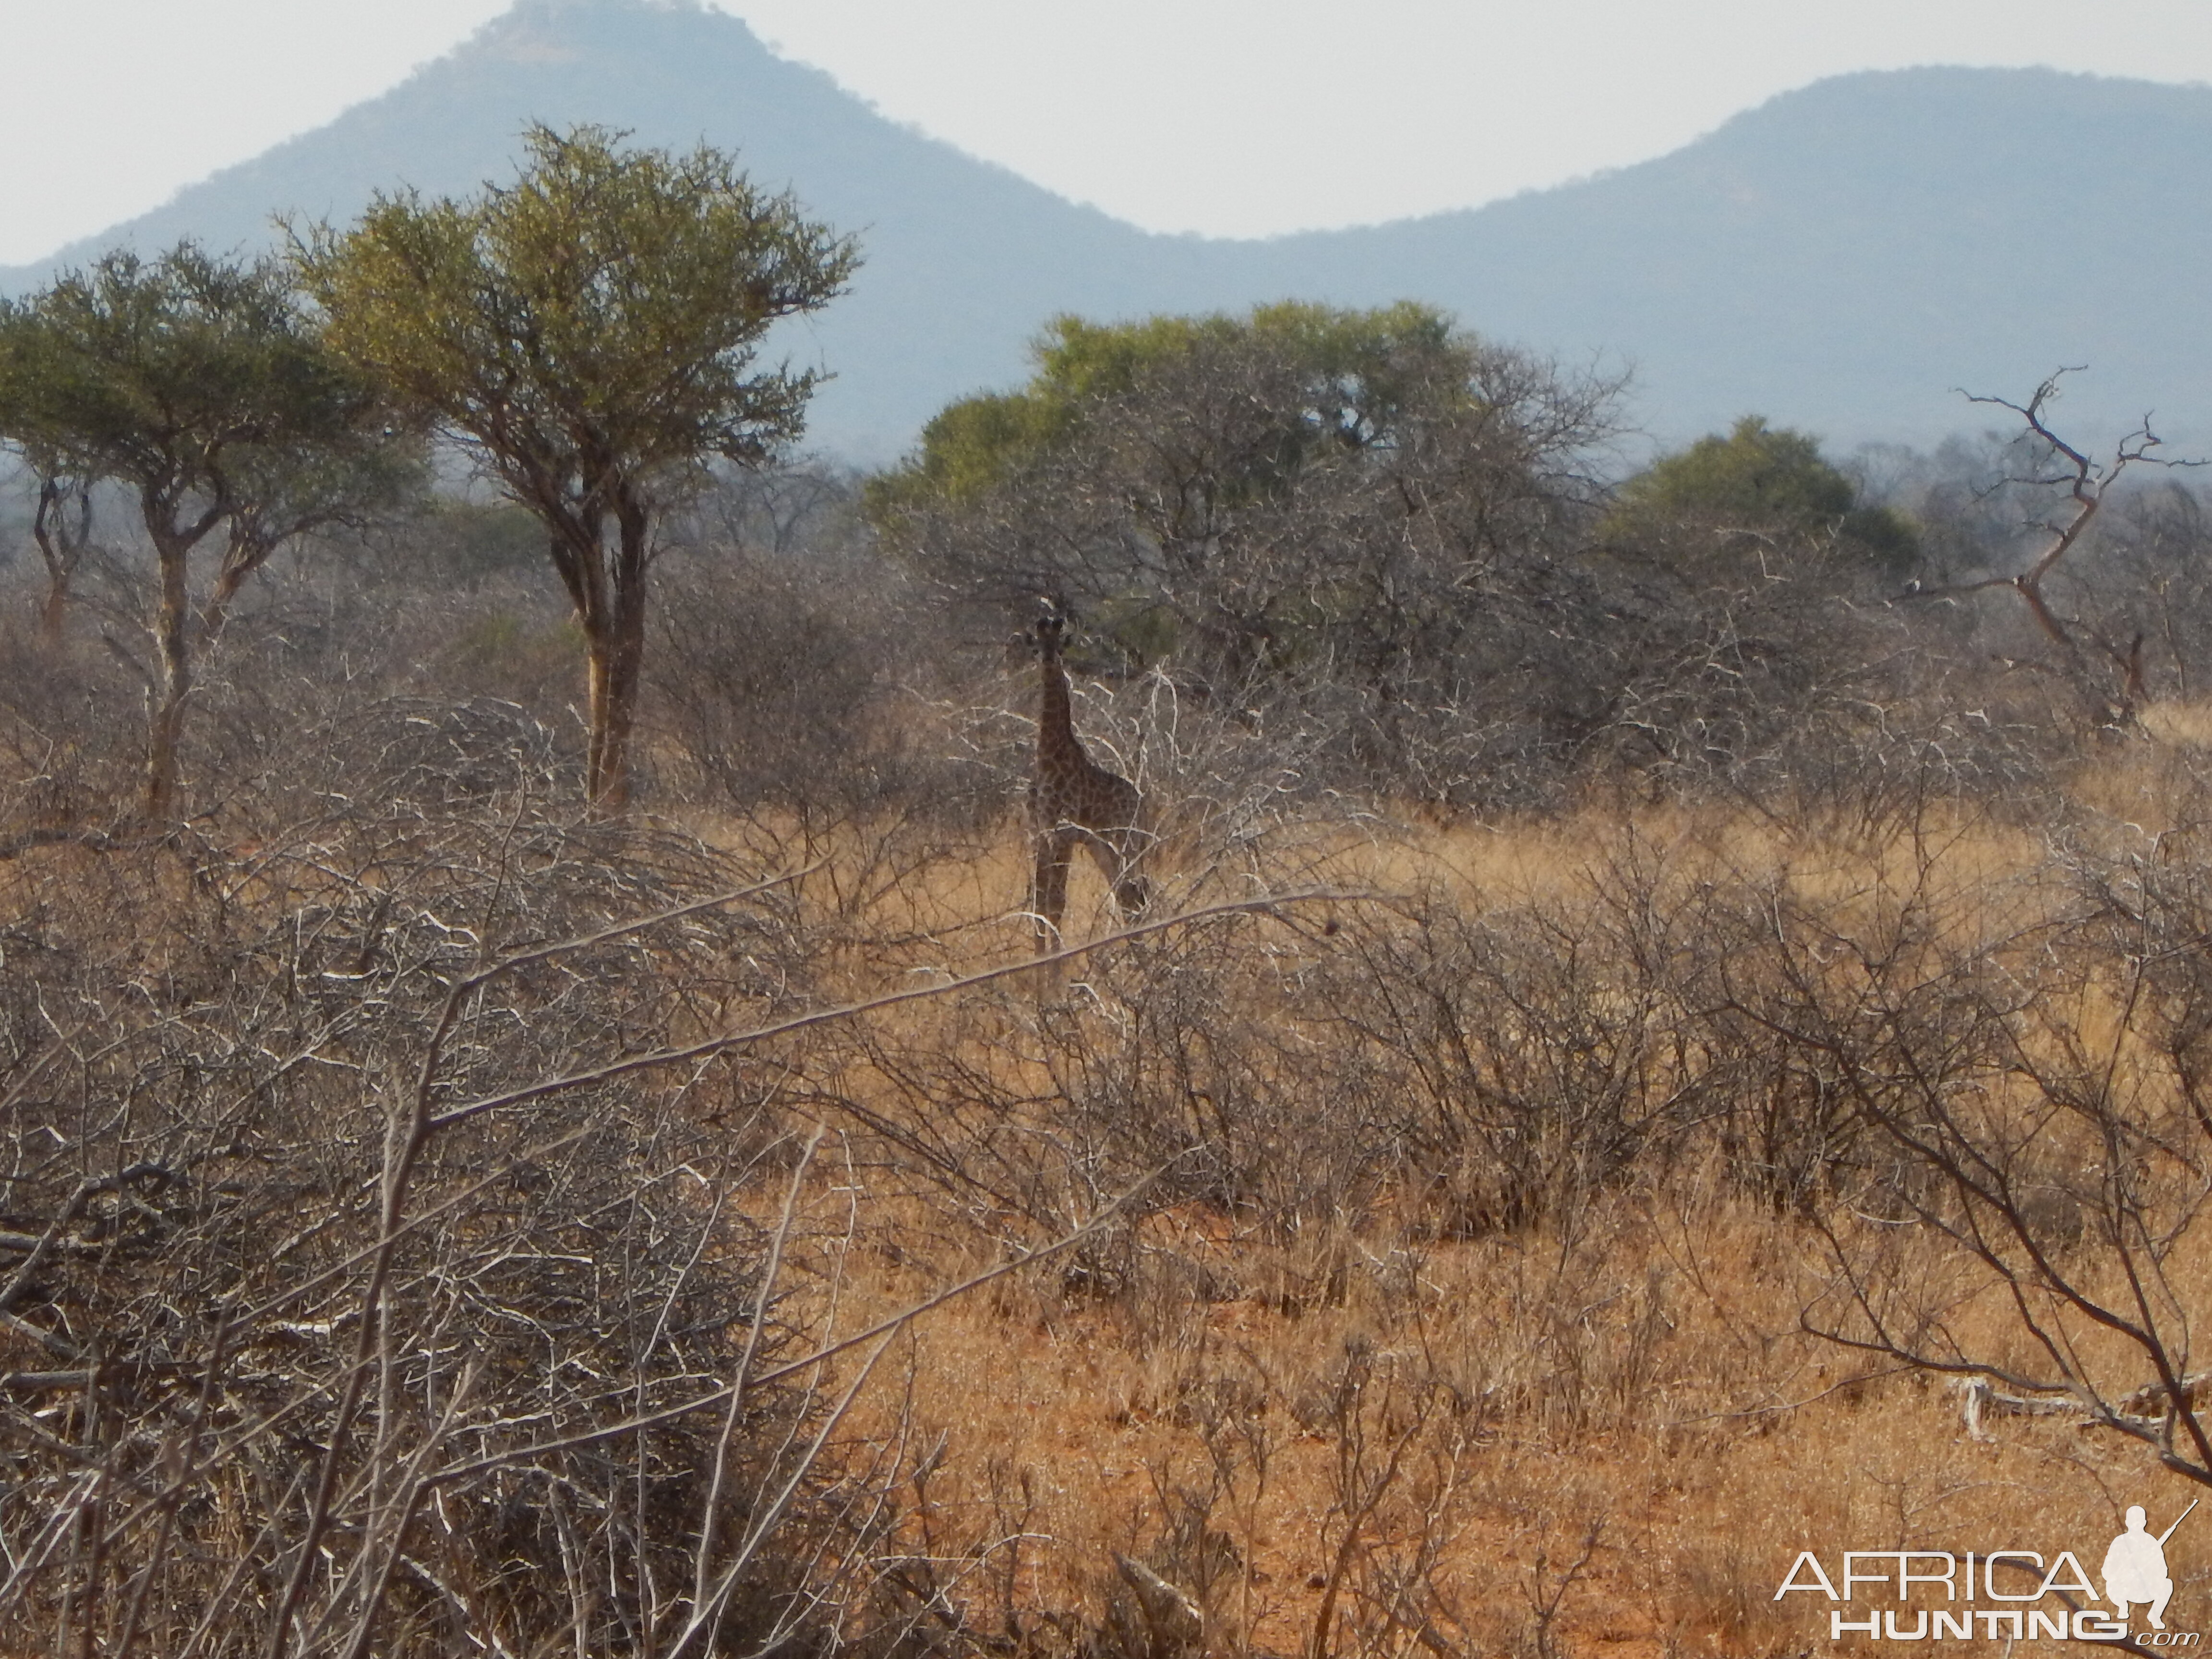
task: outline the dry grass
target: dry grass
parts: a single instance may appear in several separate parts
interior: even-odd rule
[[[1967,1437],[1952,1392],[1919,1376],[1846,1354],[1800,1331],[1799,1315],[1825,1279],[1818,1254],[1766,1214],[1735,1206],[1671,1216],[1623,1197],[1575,1244],[1543,1236],[1422,1249],[1343,1239],[1342,1296],[1311,1306],[1270,1291],[1313,1281],[1312,1262],[1269,1263],[1280,1247],[1227,1235],[1214,1218],[1158,1215],[1140,1228],[1149,1280],[1103,1303],[1074,1285],[1039,1283],[941,1313],[919,1329],[904,1357],[903,1386],[878,1405],[941,1452],[912,1524],[938,1554],[962,1560],[1019,1534],[1019,1569],[971,1607],[987,1626],[1012,1607],[1007,1633],[1030,1642],[1105,1621],[1116,1551],[1149,1559],[1215,1611],[1219,1651],[1310,1652],[1317,1601],[1346,1524],[1340,1391],[1355,1364],[1397,1387],[1396,1399],[1364,1403],[1370,1437],[1413,1436],[1403,1484],[1362,1522],[1362,1592],[1380,1599],[1431,1551],[1436,1601],[1470,1651],[1516,1651],[1532,1643],[1540,1552],[1558,1569],[1597,1525],[1597,1549],[1560,1610],[1555,1638],[1567,1651],[1632,1655],[1798,1651],[1813,1644],[1821,1608],[1771,1599],[1799,1549],[1978,1548],[2060,1538],[2087,1557],[2134,1501],[2179,1509],[2134,1449],[2064,1425],[2014,1423],[1987,1443]],[[897,1270],[858,1276],[886,1306],[924,1278],[908,1257]],[[1188,1295],[1194,1262],[1247,1292],[1206,1301]],[[1409,1391],[1427,1384],[1449,1391],[1450,1405],[1416,1424]],[[2005,1345],[2005,1310],[1978,1308],[1978,1330]],[[2212,1583],[2212,1571],[2183,1569],[2183,1602]]]
[[[1771,1599],[1798,1549],[1978,1548],[2032,1538],[2099,1548],[2130,1501],[2180,1508],[2140,1449],[2112,1435],[2033,1419],[1976,1442],[1942,1379],[1808,1334],[1808,1316],[1836,1291],[1834,1246],[1817,1226],[1750,1200],[1711,1157],[1655,1177],[1605,1182],[1568,1212],[1472,1237],[1441,1235],[1404,1182],[1371,1191],[1363,1208],[1289,1218],[1186,1200],[1133,1222],[1109,1263],[1028,1278],[932,1316],[904,1347],[900,1386],[878,1397],[871,1431],[933,1449],[906,1522],[915,1548],[947,1565],[949,1595],[978,1629],[1027,1648],[1115,1628],[1116,1553],[1145,1559],[1206,1604],[1219,1653],[1405,1652],[1792,1653],[1826,1638],[1808,1598]],[[1468,915],[1599,908],[1628,868],[1644,870],[1660,906],[1722,881],[1785,895],[1846,936],[1874,938],[1910,910],[1929,918],[1925,956],[2034,937],[2067,903],[2043,836],[1950,805],[1899,833],[1844,842],[1725,812],[1669,808],[1497,827],[1338,828],[1301,840],[1297,877],[1395,902],[1440,893]],[[846,1318],[858,1323],[994,1256],[993,1229],[1022,1236],[1019,1216],[889,1175],[866,1249],[845,1263]],[[1049,1071],[989,1037],[1056,1017],[1125,1027],[1137,1004],[1111,960],[1077,981],[1043,983],[981,1027],[956,1005],[928,1005],[877,1034],[900,1052],[957,1053],[999,1081],[1006,1112],[1042,1133],[1059,1105]],[[884,896],[902,929],[942,945],[939,972],[973,971],[1010,949],[1003,932],[959,924],[1019,901],[1019,860],[1005,844]],[[1997,1286],[1983,1282],[1948,1310],[1957,1346],[2027,1370],[2039,1362]],[[2110,986],[2089,983],[2072,1016],[2085,1045],[2121,1044]],[[1335,948],[1312,932],[1252,945],[1278,992],[1297,975],[1285,958]],[[930,1103],[881,1073],[846,1085],[888,1121]],[[2175,1295],[2199,1305],[2212,1262],[2195,1235],[2167,1263]],[[2083,1332],[2083,1363],[2127,1375],[2140,1356]],[[1956,1259],[1930,1243],[1922,1270],[1956,1275]],[[2202,1592],[2209,1574],[2184,1565],[2182,1598]],[[1331,1632],[1315,1623],[1340,1570]],[[1270,1014],[1224,1002],[1224,1022]],[[2170,1081],[2145,1060],[2142,1088]]]
[[[789,1011],[942,984],[950,993],[764,1043],[656,1095],[651,1138],[714,1158],[755,1241],[774,1229],[794,1127],[827,1131],[804,1192],[778,1316],[809,1343],[860,1328],[1103,1215],[1080,1248],[946,1305],[902,1331],[821,1468],[836,1493],[867,1492],[881,1519],[835,1548],[836,1629],[861,1645],[1176,1659],[1115,1559],[1143,1562],[1204,1609],[1208,1653],[1288,1656],[1797,1654],[1826,1638],[1809,1598],[1772,1599],[1798,1550],[2096,1547],[2131,1501],[2178,1511],[2179,1483],[2122,1435],[2033,1418],[1970,1438],[1952,1389],[1923,1366],[1814,1334],[1872,1338],[1840,1291],[1852,1276],[1920,1342],[2023,1374],[2051,1371],[1999,1280],[1897,1205],[1928,1201],[1820,1057],[1849,1037],[1871,1066],[1906,1037],[1965,1054],[1942,1097],[1984,1125],[2031,1122],[2099,1055],[2118,1111],[2183,1139],[2175,988],[2135,998],[2082,872],[2126,878],[2154,831],[2186,849],[2195,784],[2165,763],[2135,759],[2084,776],[2063,840],[1955,800],[1851,833],[1715,808],[1604,809],[1489,827],[1392,824],[1376,814],[1283,823],[1215,859],[1188,847],[1161,873],[1175,907],[1311,885],[1346,897],[1117,941],[1061,971],[957,987],[1028,949],[1018,833],[759,817],[706,823],[684,879],[803,869],[775,917],[775,961],[753,960],[768,934],[730,936],[746,1006]],[[27,933],[127,898],[170,971],[213,984],[220,938],[265,955],[328,897],[331,858],[273,836],[135,866],[76,848],[29,854],[5,869],[9,926]],[[2167,1152],[2144,1188],[2166,1233],[2159,1296],[2185,1317],[2212,1289],[2189,1154]],[[2075,1364],[2112,1395],[2145,1381],[2139,1349],[2061,1310]],[[2051,1237],[2091,1294],[2113,1295],[2119,1266],[2057,1185]],[[2053,1117],[2024,1160],[2095,1162],[2081,1121]],[[356,905],[419,878],[387,849],[344,879]],[[605,981],[645,1009],[630,977],[698,974],[692,958],[643,953]],[[1070,915],[1077,939],[1108,927],[1106,894],[1085,868]],[[726,1010],[682,999],[657,1018],[672,1039],[708,1031]],[[636,1035],[585,1024],[568,1048],[532,1036],[552,1066]],[[2203,1592],[2211,1553],[2176,1543],[2183,1608]],[[19,1328],[0,1358],[41,1364]]]

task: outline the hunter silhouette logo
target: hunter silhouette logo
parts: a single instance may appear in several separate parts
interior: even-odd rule
[[[2130,1506],[2125,1512],[2126,1530],[2113,1539],[2105,1556],[2102,1570],[2107,1600],[2116,1607],[2118,1620],[2127,1621],[2131,1603],[2147,1604],[2148,1621],[2154,1631],[2165,1631],[2163,1613],[2174,1589],[2164,1558],[2164,1543],[2200,1500],[2194,1500],[2166,1531],[2153,1538],[2147,1531],[2147,1511],[2140,1505]]]
[[[2194,1500],[2162,1533],[2151,1534],[2143,1506],[2131,1505],[2124,1513],[2125,1529],[2112,1540],[2101,1563],[2102,1596],[2075,1553],[2064,1549],[2048,1558],[2039,1551],[2011,1549],[1964,1553],[1926,1550],[1851,1551],[1842,1554],[1840,1574],[1832,1578],[1814,1551],[1800,1551],[1773,1598],[1803,1591],[1856,1607],[1830,1608],[1831,1640],[1851,1635],[1902,1641],[2034,1639],[2120,1642],[2130,1639],[2130,1609],[2143,1607],[2149,1628],[2134,1639],[2150,1647],[2196,1647],[2201,1633],[2167,1630],[2163,1617],[2175,1589],[2165,1555],[2165,1544],[2197,1506]]]

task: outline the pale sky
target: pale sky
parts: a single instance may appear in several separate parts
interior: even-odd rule
[[[2212,81],[2212,0],[717,0],[786,55],[817,65],[890,115],[1147,228],[1241,236],[1357,223],[1472,204],[1664,153],[1774,94],[1850,69],[1934,64],[2036,65],[2167,81]],[[157,204],[183,185],[325,121],[460,42],[506,0],[1,0],[0,264],[25,263]]]

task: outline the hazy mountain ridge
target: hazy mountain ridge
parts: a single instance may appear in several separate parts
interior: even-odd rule
[[[2169,300],[2212,259],[2212,91],[2029,70],[1923,70],[1844,76],[1776,99],[1668,156],[1484,207],[1363,228],[1239,242],[1147,234],[882,117],[819,71],[775,58],[734,18],[645,0],[529,0],[394,89],[38,266],[0,272],[0,288],[15,292],[120,240],[156,248],[189,233],[217,247],[266,240],[273,210],[344,219],[378,186],[454,192],[507,174],[523,122],[605,121],[658,144],[734,146],[757,181],[792,186],[810,211],[860,236],[866,260],[851,294],[781,343],[837,374],[817,404],[815,440],[870,459],[896,453],[947,398],[1021,376],[1025,342],[1055,312],[1112,316],[1244,304],[1291,295],[1366,305],[1411,295],[1447,307],[1475,330],[1559,356],[1638,366],[1637,416],[1662,436],[1685,436],[1754,409],[1845,441],[1887,435],[1919,441],[1976,421],[1951,387],[2022,394],[2060,362],[2092,365],[2069,396],[2068,417],[2093,439],[2153,408],[2177,439],[2212,433],[2212,324],[2201,306]]]

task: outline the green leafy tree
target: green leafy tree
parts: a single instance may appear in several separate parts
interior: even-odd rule
[[[1247,315],[1163,315],[1129,323],[1097,324],[1070,314],[1054,319],[1032,349],[1038,368],[1029,384],[1013,393],[978,395],[953,403],[927,424],[916,454],[871,484],[870,506],[880,517],[934,503],[973,501],[1043,460],[1098,445],[1119,410],[1134,404],[1153,411],[1211,381],[1214,407],[1186,411],[1200,420],[1213,417],[1210,434],[1186,433],[1183,459],[1205,468],[1215,496],[1244,500],[1285,487],[1304,466],[1334,455],[1397,442],[1419,421],[1468,406],[1484,351],[1438,311],[1410,301],[1365,312],[1289,301],[1260,307]]]
[[[152,821],[173,811],[181,731],[192,691],[195,640],[212,637],[243,583],[287,540],[392,501],[416,483],[412,447],[368,384],[326,352],[282,261],[234,262],[210,256],[187,241],[152,260],[116,251],[23,301],[0,302],[0,436],[19,449],[42,479],[112,480],[134,495],[154,556],[156,580],[147,620],[154,647],[143,812]],[[221,552],[204,605],[195,617],[191,568],[195,551],[211,544]]]
[[[562,135],[535,125],[524,136],[528,159],[517,182],[465,200],[380,194],[352,228],[313,228],[294,250],[303,282],[325,311],[331,346],[459,444],[489,477],[539,520],[586,644],[589,689],[588,795],[603,808],[627,802],[629,749],[644,653],[647,583],[656,515],[696,483],[709,457],[755,465],[800,432],[815,374],[756,367],[760,340],[775,319],[817,309],[841,292],[858,259],[852,242],[805,218],[792,198],[758,191],[723,154],[704,146],[687,155],[623,147],[621,134],[587,125]]]
[[[1287,301],[1241,315],[1165,316],[1114,325],[1059,318],[1036,345],[1037,373],[1018,391],[956,402],[930,423],[915,455],[868,488],[868,509],[879,528],[925,566],[982,596],[1014,601],[1047,591],[1091,601],[1139,655],[1177,648],[1183,667],[1218,687],[1305,659],[1367,663],[1379,674],[1407,656],[1412,635],[1459,605],[1466,579],[1507,544],[1542,541],[1577,487],[1573,459],[1604,430],[1610,387],[1563,380],[1544,365],[1463,334],[1442,313],[1410,302],[1365,312]]]
[[[1588,454],[1607,433],[1613,387],[1479,339],[1431,307],[1409,303],[1365,311],[1283,302],[1237,315],[1166,316],[1115,325],[1060,318],[1036,343],[1036,373],[1016,391],[957,402],[933,420],[911,459],[868,487],[867,509],[888,545],[935,581],[1001,614],[1046,593],[1063,599],[1125,662],[1163,665],[1198,704],[1278,732],[1306,732],[1301,769],[1322,751],[1402,788],[1463,798],[1492,770],[1486,732],[1524,748],[1555,743],[1584,710],[1522,715],[1533,700],[1507,687],[1566,685],[1549,665],[1563,612],[1583,606],[1562,565],[1589,497]],[[1493,695],[1514,711],[1497,720],[1473,705]]]
[[[1607,541],[1665,544],[1681,533],[1709,540],[1711,532],[1835,538],[1850,544],[1867,560],[1893,575],[1911,564],[1917,555],[1917,538],[1909,520],[1887,507],[1862,506],[1855,482],[1821,457],[1816,440],[1797,431],[1771,427],[1763,416],[1747,416],[1737,421],[1728,436],[1711,434],[1663,459],[1625,483],[1602,533]]]

